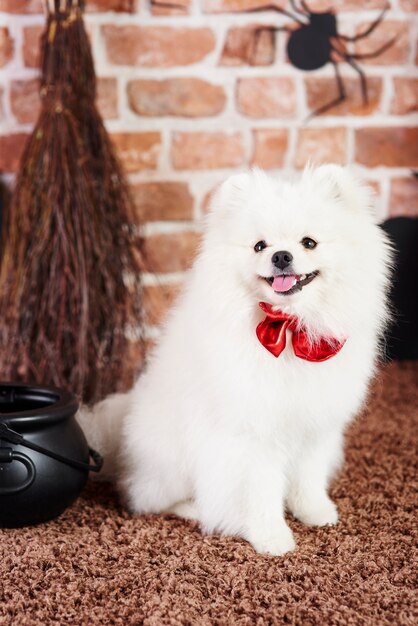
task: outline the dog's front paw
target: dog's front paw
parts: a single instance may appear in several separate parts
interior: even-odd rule
[[[284,525],[270,532],[257,533],[257,532],[252,533],[248,536],[248,540],[258,553],[266,553],[275,556],[280,556],[295,549],[296,545],[292,532],[288,526]]]
[[[292,511],[295,517],[303,523],[307,525],[317,526],[332,525],[338,523],[338,512],[336,506],[328,496],[327,496],[320,499],[299,503],[297,507]]]

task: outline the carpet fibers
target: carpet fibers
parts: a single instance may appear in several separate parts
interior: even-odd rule
[[[298,545],[296,551],[281,558],[257,555],[244,540],[202,536],[196,524],[171,516],[147,516],[132,518],[121,506],[114,491],[109,485],[89,483],[79,500],[57,520],[38,527],[0,531],[0,625],[7,626],[120,624],[124,625],[262,625],[266,624],[384,626],[414,625],[418,623],[416,539],[417,520],[414,516],[417,459],[418,369],[416,364],[386,365],[372,389],[367,408],[347,432],[346,465],[333,485],[332,494],[339,508],[341,521],[335,528],[307,528],[290,518]]]

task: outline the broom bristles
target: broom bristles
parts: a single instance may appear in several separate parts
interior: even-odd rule
[[[0,368],[3,378],[33,381],[70,389],[87,402],[95,401],[120,388],[124,375],[127,346],[125,326],[139,324],[139,302],[138,268],[133,252],[130,226],[134,216],[133,206],[107,134],[94,103],[95,87],[94,69],[89,44],[77,3],[68,2],[66,11],[49,15],[43,42],[42,78],[41,83],[42,107],[38,121],[26,147],[10,208],[5,217],[0,275]],[[128,287],[123,280],[127,275],[134,284]]]

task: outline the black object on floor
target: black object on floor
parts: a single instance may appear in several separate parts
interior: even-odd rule
[[[37,524],[57,517],[76,499],[87,481],[88,471],[99,471],[102,463],[101,456],[89,448],[82,431],[75,419],[78,403],[73,395],[67,391],[44,387],[38,387],[22,384],[0,383],[0,527],[16,527]],[[93,466],[89,464],[90,456],[94,462]]]
[[[396,250],[396,261],[391,293],[391,299],[394,310],[394,321],[390,327],[387,336],[387,356],[391,359],[401,360],[412,359],[418,359],[418,218],[406,217],[396,217],[386,221],[382,226],[392,241]]]

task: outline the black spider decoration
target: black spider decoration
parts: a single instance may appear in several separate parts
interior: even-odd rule
[[[255,34],[254,50],[249,61],[252,65],[256,53],[260,36],[264,32],[274,33],[280,31],[285,31],[290,33],[287,45],[287,54],[292,65],[301,70],[310,71],[318,69],[329,63],[333,63],[339,93],[338,97],[314,111],[310,117],[323,113],[346,99],[346,90],[338,68],[340,60],[349,64],[359,73],[364,106],[368,103],[367,83],[365,74],[356,61],[363,59],[377,57],[390,47],[397,40],[396,36],[375,51],[363,54],[352,54],[347,51],[345,44],[367,37],[381,22],[389,6],[385,7],[376,20],[369,25],[364,31],[352,37],[340,34],[337,28],[337,16],[333,10],[319,13],[311,11],[308,5],[304,0],[300,0],[300,8],[294,0],[289,1],[296,15],[274,5],[267,5],[248,10],[248,12],[257,12],[271,10],[281,13],[291,18],[300,25],[297,29],[286,26],[279,27],[271,26],[262,26],[256,29]]]

